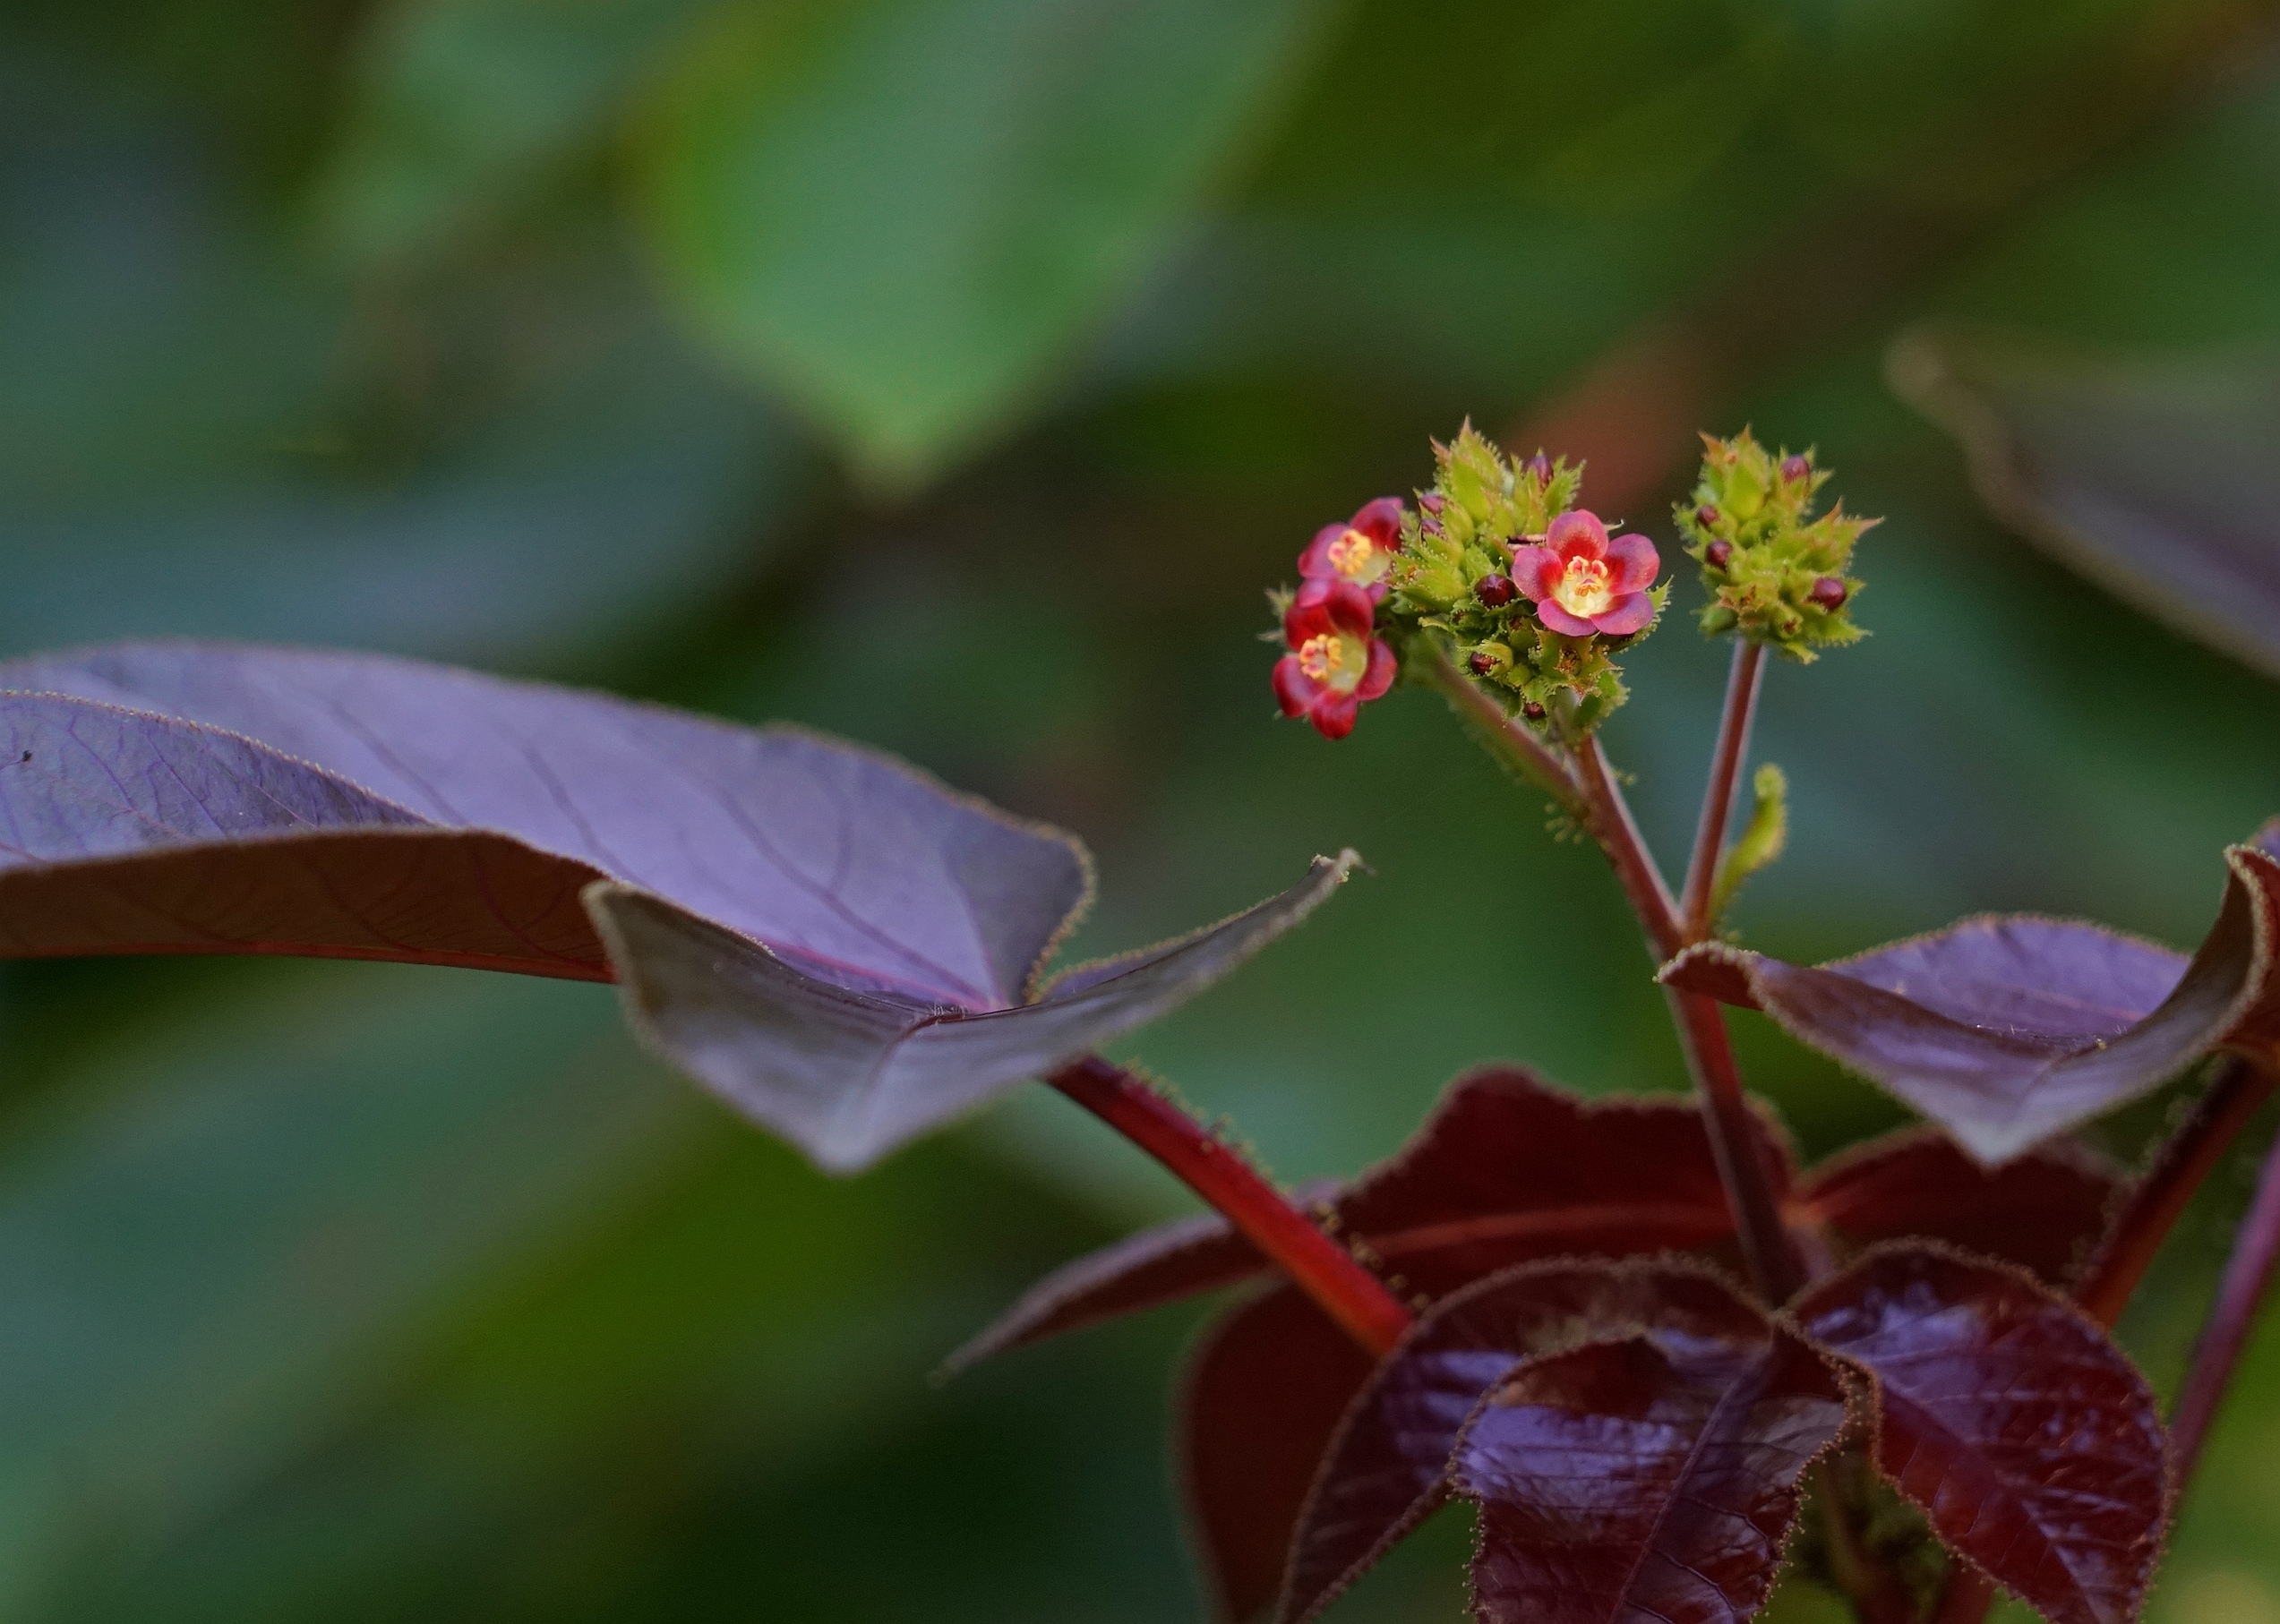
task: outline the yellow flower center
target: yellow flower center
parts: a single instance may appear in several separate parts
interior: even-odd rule
[[[1297,652],[1301,671],[1307,677],[1341,693],[1350,692],[1359,685],[1366,668],[1366,655],[1356,638],[1335,633],[1317,635],[1307,640]]]
[[[1608,567],[1605,561],[1579,556],[1568,560],[1562,576],[1554,587],[1553,595],[1559,607],[1581,620],[1607,612],[1614,600]]]
[[[1374,579],[1383,568],[1380,551],[1368,536],[1350,526],[1330,544],[1326,556],[1333,568],[1346,580],[1360,583]]]

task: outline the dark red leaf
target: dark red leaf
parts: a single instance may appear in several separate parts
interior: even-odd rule
[[[1455,1485],[1479,1504],[1479,1546],[1472,1567],[1475,1615],[1486,1624],[1726,1624],[1755,1613],[1769,1592],[1812,1460],[1836,1440],[1847,1422],[1847,1397],[1835,1372],[1787,1328],[1764,1327],[1752,1340],[1699,1340],[1650,1334],[1592,1343],[1526,1364],[1487,1395],[1455,1455]]]
[[[1407,1145],[1390,1160],[1359,1178],[1332,1202],[1339,1221],[1413,1287],[1436,1295],[1517,1261],[1563,1255],[1615,1256],[1711,1246],[1732,1234],[1725,1197],[1697,1107],[1681,1096],[1587,1100],[1549,1085],[1524,1068],[1492,1065],[1460,1077]],[[1216,1218],[1170,1225],[1079,1261],[1048,1277],[951,1361],[953,1365],[1265,1271],[1264,1260]],[[1778,1130],[1762,1122],[1766,1161],[1786,1178],[1791,1156]]]
[[[2268,516],[2280,506],[2280,373],[2267,358],[2244,363],[2120,359],[2046,343],[1944,326],[1918,329],[1895,348],[1891,372],[1897,388],[1963,443],[1977,491],[1996,513],[2058,558],[2185,635],[2227,652],[2270,675],[2280,675],[2280,550],[2274,543]]]
[[[2190,963],[2167,950],[2088,925],[2022,917],[1969,919],[1948,930],[1813,969],[1714,944],[1691,948],[1663,969],[1665,982],[1768,1013],[1796,1038],[1856,1069],[1949,1130],[1984,1163],[1999,1163],[2156,1086],[2223,1043],[2258,1044],[2279,1030],[2280,860],[2250,845],[2228,849],[2229,879],[2217,919]]]
[[[2102,1233],[2120,1181],[2112,1167],[2077,1146],[2044,1146],[1992,1170],[1976,1163],[1942,1132],[1907,1130],[1856,1148],[1813,1168],[1796,1189],[1792,1210],[1799,1220],[1825,1226],[1846,1252],[1890,1238],[1928,1237],[2023,1265],[2054,1285],[2066,1285]]]
[[[832,1167],[853,1167],[1009,1084],[1153,1017],[1225,973],[1329,894],[1347,864],[1321,862],[1302,885],[1217,927],[1033,988],[1041,964],[1089,896],[1088,861],[1069,836],[1013,819],[888,759],[793,729],[752,730],[611,698],[379,657],[207,645],[127,645],[0,665],[0,954],[281,953],[458,964],[626,983],[634,1022],[681,1065]]]
[[[1452,1452],[1483,1396],[1524,1360],[1564,1352],[1583,1342],[1642,1334],[1694,1356],[1710,1348],[1761,1350],[1770,1329],[1763,1315],[1702,1269],[1680,1265],[1561,1261],[1521,1265],[1482,1279],[1436,1305],[1377,1369],[1339,1426],[1302,1514],[1278,1617],[1286,1624],[1312,1618],[1447,1499]]]
[[[1808,1336],[1869,1373],[1880,1398],[1875,1460],[1900,1493],[1922,1509],[1948,1547],[2058,1624],[2121,1624],[2138,1615],[2169,1511],[2165,1438],[2154,1395],[2127,1358],[2080,1310],[2016,1269],[1928,1246],[1899,1244],[1874,1251],[1802,1296],[1794,1312]]]
[[[1281,1579],[1298,1516],[1333,1430],[1371,1372],[1373,1362],[1309,1302],[1290,1287],[1277,1287],[1232,1311],[1208,1330],[1190,1359],[1175,1417],[1178,1461],[1199,1563],[1218,1617],[1237,1621],[1251,1619],[1272,1603]]]

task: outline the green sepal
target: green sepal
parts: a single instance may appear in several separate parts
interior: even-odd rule
[[[1742,833],[1720,860],[1713,886],[1711,918],[1722,917],[1743,884],[1779,858],[1786,847],[1787,827],[1786,776],[1779,766],[1770,763],[1760,766],[1753,778],[1754,809]]]

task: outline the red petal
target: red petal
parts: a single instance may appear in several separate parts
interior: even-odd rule
[[[1328,557],[1330,549],[1349,527],[1339,523],[1323,526],[1299,557],[1298,568],[1301,576],[1309,580],[1337,577],[1335,569]]]
[[[1628,635],[1641,630],[1651,621],[1654,612],[1653,602],[1646,592],[1634,591],[1618,596],[1609,610],[1590,619],[1592,627],[1601,633],[1612,636]]]
[[[1613,538],[1607,545],[1607,559],[1610,566],[1610,585],[1617,594],[1645,589],[1652,585],[1659,570],[1659,552],[1650,539],[1639,534],[1625,534]]]
[[[1351,527],[1360,532],[1386,551],[1394,551],[1404,506],[1399,498],[1384,497],[1371,501],[1358,510],[1351,520]]]
[[[1604,559],[1607,551],[1607,536],[1602,522],[1590,510],[1576,509],[1558,516],[1551,520],[1547,534],[1547,545],[1564,561],[1577,555],[1595,560]]]
[[[1359,701],[1351,695],[1337,696],[1325,692],[1312,708],[1309,719],[1317,731],[1329,739],[1339,739],[1348,735],[1354,726],[1359,708]]]
[[[1521,544],[1512,547],[1513,563],[1512,577],[1530,599],[1540,600],[1548,597],[1564,570],[1561,560],[1548,547],[1534,544]]]
[[[1373,638],[1369,644],[1368,662],[1364,677],[1354,691],[1354,698],[1359,702],[1368,702],[1382,697],[1389,688],[1397,674],[1398,662],[1390,645],[1383,639]]]
[[[1322,692],[1321,685],[1305,674],[1296,655],[1286,655],[1278,660],[1273,670],[1273,685],[1285,718],[1296,717],[1307,713]]]
[[[1340,582],[1333,586],[1322,601],[1327,620],[1337,631],[1366,639],[1371,635],[1375,613],[1374,601],[1368,593],[1350,583]]]
[[[1294,651],[1313,637],[1333,634],[1334,628],[1331,605],[1339,588],[1335,585],[1310,582],[1300,593],[1285,616],[1284,628],[1287,645]]]
[[[1572,637],[1585,637],[1592,635],[1598,628],[1593,622],[1570,615],[1547,595],[1537,603],[1538,615],[1547,628],[1560,634]]]

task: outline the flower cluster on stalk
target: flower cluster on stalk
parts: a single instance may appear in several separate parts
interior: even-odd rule
[[[1689,500],[1676,505],[1676,517],[1691,557],[1700,563],[1710,603],[1701,612],[1701,628],[1710,636],[1734,631],[1799,662],[1810,662],[1818,648],[1851,643],[1865,635],[1851,620],[1850,608],[1863,583],[1847,573],[1858,538],[1878,521],[1847,516],[1839,503],[1815,517],[1814,497],[1831,475],[1815,465],[1813,453],[1769,452],[1746,430],[1727,440],[1706,434],[1701,475]]]

